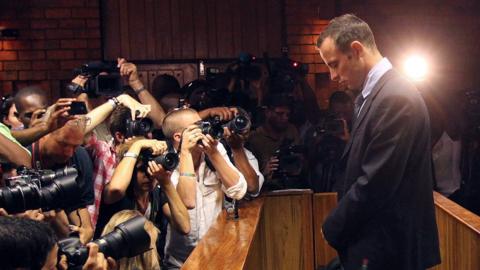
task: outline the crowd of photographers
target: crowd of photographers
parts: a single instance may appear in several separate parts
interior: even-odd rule
[[[193,81],[181,87],[173,76],[161,75],[156,78],[150,90],[139,79],[136,65],[120,58],[115,64],[97,62],[86,64],[76,71],[76,77],[66,87],[69,96],[50,102],[42,89],[32,85],[18,90],[14,96],[3,97],[1,106],[0,143],[1,180],[0,197],[0,262],[2,269],[179,269],[224,207],[237,213],[238,201],[255,199],[261,191],[290,188],[311,188],[316,191],[331,191],[334,187],[338,164],[345,143],[348,139],[353,106],[351,97],[344,92],[333,93],[327,113],[320,110],[313,92],[306,81],[304,66],[286,59],[269,63],[264,67],[253,64],[251,56],[243,54],[222,73],[215,69],[208,69],[206,79]]]

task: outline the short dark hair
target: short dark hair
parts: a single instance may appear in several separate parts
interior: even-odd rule
[[[180,93],[180,85],[178,81],[174,76],[166,74],[163,74],[156,77],[155,78],[152,83],[152,95],[158,100],[165,96],[166,95],[172,93]]]
[[[340,51],[344,53],[350,51],[350,44],[354,41],[359,41],[366,46],[372,49],[376,48],[376,46],[373,33],[368,24],[364,21],[356,16],[352,14],[346,14],[335,18],[331,20],[325,29],[320,35],[317,40],[317,47],[320,48],[325,39],[329,37],[333,40],[336,46]]]
[[[127,133],[126,119],[131,118],[131,111],[128,107],[121,105],[119,105],[112,113],[110,117],[109,124],[109,129],[112,136],[115,137],[115,132],[119,132],[124,135]]]
[[[292,97],[288,95],[284,94],[270,94],[265,97],[264,104],[265,105],[267,109],[273,109],[277,107],[288,107],[291,109],[293,105]]]
[[[46,101],[47,97],[45,91],[38,86],[34,85],[31,86],[28,86],[21,89],[16,93],[14,97],[14,101],[17,111],[20,112],[24,110],[23,106],[22,101],[25,97],[32,95],[37,95],[43,97]]]
[[[48,255],[56,243],[56,238],[53,230],[46,223],[29,219],[16,217],[0,217],[0,261],[2,265],[2,269],[29,268],[34,269],[41,269],[45,263]]]

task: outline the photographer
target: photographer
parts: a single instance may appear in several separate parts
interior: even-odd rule
[[[31,86],[20,89],[16,94],[14,99],[16,107],[18,111],[18,119],[23,123],[24,129],[12,130],[12,135],[23,145],[27,146],[49,133],[54,131],[62,126],[67,121],[72,118],[67,113],[70,108],[71,102],[76,100],[75,99],[65,98],[60,98],[57,102],[50,106],[48,106],[47,99],[43,90],[36,86]]]
[[[271,95],[266,98],[265,104],[267,108],[265,112],[265,123],[254,131],[249,137],[247,145],[247,148],[251,150],[255,157],[257,157],[259,161],[261,170],[267,181],[272,179],[273,174],[278,168],[278,164],[279,160],[274,156],[275,151],[279,149],[282,144],[286,141],[291,141],[294,145],[300,143],[300,138],[297,130],[294,125],[289,122],[289,119],[291,111],[291,103],[287,96],[281,95]]]
[[[252,152],[251,152],[244,147],[245,142],[249,136],[248,132],[243,134],[236,134],[231,131],[227,128],[224,135],[229,147],[231,148],[232,158],[233,158],[235,167],[243,174],[247,183],[247,191],[249,196],[253,197],[257,197],[260,193],[262,186],[264,182],[264,176],[260,173],[258,161]]]
[[[170,172],[166,171],[162,166],[153,161],[149,160],[145,150],[150,150],[152,156],[157,156],[165,153],[167,149],[165,142],[140,138],[134,138],[123,144],[119,148],[119,155],[123,157],[116,168],[111,180],[105,187],[102,198],[102,202],[97,227],[97,233],[101,232],[105,225],[116,212],[127,209],[134,210],[136,209],[159,227],[162,227],[159,223],[160,212],[167,212],[167,216],[171,221],[173,226],[183,234],[187,234],[190,230],[190,226],[187,211],[178,194],[174,187],[170,181]],[[160,187],[165,195],[164,197],[160,192]]]
[[[304,144],[309,146],[307,150],[308,172],[308,178],[312,189],[316,192],[331,192],[337,190],[336,183],[341,174],[342,168],[340,163],[340,159],[350,135],[350,129],[352,124],[353,108],[353,102],[348,94],[342,91],[336,91],[330,96],[328,111],[322,115],[314,126],[307,130],[303,138]]]
[[[65,258],[62,258],[61,262],[57,262],[58,252],[58,248],[53,230],[45,223],[28,219],[15,217],[0,217],[0,241],[3,245],[0,245],[0,268],[5,270],[24,269],[58,269],[67,269],[64,262]],[[115,269],[115,262],[112,258],[105,259],[102,253],[98,253],[98,246],[92,243],[87,246],[89,246],[89,255],[87,260],[81,269],[86,270]]]
[[[171,179],[177,190],[183,202],[189,210],[191,230],[188,235],[182,235],[169,227],[167,234],[166,255],[165,262],[167,269],[179,269],[198,242],[205,234],[222,209],[223,193],[231,198],[239,200],[246,194],[247,185],[244,177],[231,163],[223,146],[209,134],[202,134],[201,119],[197,112],[191,109],[181,109],[170,112],[165,118],[161,128],[166,138],[172,142],[180,157],[179,166],[172,174]]]
[[[64,209],[67,214],[70,221],[75,227],[70,228],[79,232],[83,244],[87,242],[93,237],[93,230],[88,212],[86,206],[92,203],[94,198],[93,189],[92,173],[93,167],[90,159],[84,148],[80,146],[83,142],[84,132],[87,120],[83,117],[78,116],[74,119],[70,120],[60,128],[48,134],[30,146],[29,149],[32,153],[32,164],[35,169],[50,169],[54,170],[63,168],[69,165],[74,165],[78,172],[78,176],[76,181],[80,189],[80,199],[77,204],[69,209]]]
[[[14,97],[10,95],[6,95],[1,98],[0,112],[1,122],[6,125],[13,130],[19,130],[24,128],[23,123],[19,120],[17,116],[18,114],[16,107],[14,103]]]

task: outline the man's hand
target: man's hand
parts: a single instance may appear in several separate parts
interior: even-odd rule
[[[153,161],[149,161],[148,164],[148,168],[147,170],[148,174],[155,178],[161,186],[165,186],[166,185],[171,184],[170,175],[171,177],[171,172],[167,171],[160,165]]]
[[[74,116],[69,116],[68,113],[69,107],[72,101],[74,101],[77,99],[67,98],[60,98],[56,103],[50,106],[46,109],[45,113],[41,119],[41,123],[38,124],[43,126],[46,132],[51,132],[61,127],[69,120],[74,118]]]
[[[139,147],[142,149],[151,149],[153,153],[151,154],[155,155],[159,155],[167,151],[168,147],[165,141],[161,141],[152,139],[143,139],[138,141],[137,141],[131,146]]]
[[[270,158],[265,167],[262,173],[267,179],[271,179],[272,176],[275,171],[278,170],[279,163],[279,159],[275,156],[274,156]]]
[[[219,142],[209,135],[204,135],[202,134],[201,144],[199,146],[202,150],[203,152],[209,156],[219,153],[217,147],[218,143]]]
[[[121,95],[117,97],[117,98],[120,103],[125,106],[129,108],[131,112],[132,120],[134,120],[138,117],[139,118],[143,118],[147,116],[151,109],[151,105],[144,105],[140,103],[128,95],[124,94]],[[137,113],[138,110],[138,115]]]
[[[235,134],[231,132],[228,128],[224,128],[224,137],[226,140],[229,146],[233,149],[242,149],[244,145],[245,142],[248,138],[249,133],[248,132],[244,134]]]
[[[8,215],[7,211],[3,208],[0,208],[0,216],[8,216]]]
[[[191,152],[192,149],[197,146],[197,142],[203,138],[203,134],[198,126],[194,124],[195,125],[191,125],[184,130],[182,134],[181,152]]]
[[[86,231],[88,229],[73,225],[70,225],[68,226],[71,232],[75,232],[78,233],[80,241],[82,244],[86,244],[91,241],[91,238]]]
[[[130,86],[131,87],[135,90],[143,88],[143,84],[140,80],[138,74],[136,65],[132,63],[127,62],[127,60],[123,58],[117,58],[118,67],[120,68],[120,75],[128,78],[128,82]]]
[[[15,216],[23,218],[27,218],[33,220],[40,221],[44,221],[45,217],[42,212],[41,209],[36,209],[38,210],[28,210],[22,213],[16,214]]]
[[[46,109],[36,109],[32,114],[31,120],[30,122],[30,126],[28,127],[33,127],[41,125],[44,121],[43,117],[46,111]]]
[[[97,244],[93,243],[88,243],[87,246],[89,250],[89,256],[82,268],[82,270],[109,270],[116,269],[116,262],[111,258],[105,259],[105,257],[103,253],[99,252],[99,248]]]
[[[210,108],[199,112],[199,114],[202,119],[206,119],[212,117],[218,116],[219,117],[221,121],[228,121],[234,118],[237,113],[238,115],[238,109],[233,107],[232,108],[226,107],[213,107],[215,108]]]

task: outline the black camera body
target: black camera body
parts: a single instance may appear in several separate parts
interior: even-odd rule
[[[252,64],[256,61],[256,57],[250,54],[242,51],[239,55],[238,59],[227,67],[226,72],[228,74],[235,77],[237,79],[245,81],[252,81],[257,80],[261,78],[261,71],[259,67]]]
[[[147,118],[138,118],[134,120],[130,119],[132,118],[128,118],[124,121],[126,121],[126,135],[125,133],[126,138],[129,138],[135,136],[145,136],[152,131],[154,127],[153,122],[151,119]]]
[[[209,135],[216,140],[220,139],[223,137],[224,133],[223,126],[219,118],[218,117],[214,117],[214,118],[209,119],[206,121],[199,121],[195,123],[201,130],[201,132],[205,135]]]
[[[78,200],[79,188],[76,181],[77,171],[74,167],[67,167],[58,171],[44,170],[21,169],[18,176],[7,179],[7,187],[0,188],[0,208],[4,208],[9,214],[13,214],[41,208],[42,210],[47,211],[54,209],[66,209],[76,204]]]
[[[295,87],[298,83],[298,79],[305,76],[309,72],[308,64],[304,64],[297,61],[294,61],[288,58],[284,57],[273,61],[268,61],[269,79],[269,84],[270,88],[273,92],[280,93],[292,93]]]
[[[279,161],[278,170],[274,172],[273,177],[274,178],[285,176],[292,176],[299,175],[303,167],[303,161],[302,156],[304,153],[304,147],[300,145],[293,145],[289,143],[285,143],[280,146],[278,150],[276,150],[274,156],[276,156]]]
[[[119,69],[115,63],[110,63],[98,61],[96,62],[92,62],[82,65],[81,68],[74,70],[75,75],[82,75],[89,78],[85,85],[83,91],[87,93],[91,97],[102,96],[117,96],[123,92],[123,80],[119,72]]]
[[[164,169],[168,171],[172,171],[177,167],[179,163],[179,159],[178,154],[171,150],[160,155],[153,155],[152,150],[150,149],[146,149],[141,152],[140,155],[145,161],[145,165],[150,161],[154,161],[155,163],[160,164],[163,168]]]
[[[116,260],[127,257],[130,258],[141,254],[150,249],[151,240],[149,235],[144,228],[146,220],[144,216],[137,216],[122,223],[116,226],[113,231],[94,241],[99,247],[99,252],[101,252],[107,257],[111,257]],[[81,243],[78,237],[69,237],[58,241],[59,251],[59,256],[64,255],[66,256],[69,267],[68,269],[81,269],[88,257],[88,248]]]

